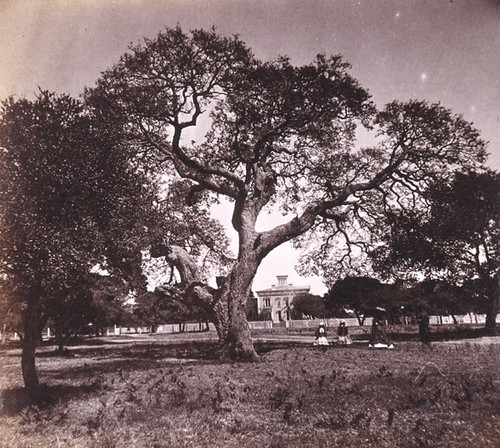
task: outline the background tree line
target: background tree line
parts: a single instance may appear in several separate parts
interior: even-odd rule
[[[347,277],[336,282],[328,292],[322,296],[310,294],[302,294],[293,299],[292,319],[323,318],[338,318],[355,317],[360,325],[364,324],[366,317],[372,317],[376,314],[380,314],[377,309],[383,308],[388,321],[392,323],[405,323],[404,318],[415,318],[419,311],[424,310],[430,315],[449,316],[457,323],[456,316],[470,313],[479,314],[487,314],[489,308],[487,295],[474,280],[461,286],[435,280],[427,280],[405,284],[401,282],[390,284],[371,277]]]

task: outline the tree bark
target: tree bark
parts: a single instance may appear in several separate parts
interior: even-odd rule
[[[22,371],[25,389],[31,398],[35,397],[39,390],[39,382],[35,364],[35,354],[39,333],[39,327],[38,323],[39,319],[39,310],[40,306],[38,299],[34,298],[30,298],[27,302],[27,306],[25,314],[25,329],[22,344],[22,358],[21,362],[22,366]]]
[[[227,281],[227,285],[221,298],[220,302],[228,304],[227,332],[224,336],[223,342],[225,347],[225,353],[230,359],[244,361],[253,361],[258,359],[259,357],[253,345],[253,342],[245,311],[246,303],[249,297],[253,278],[257,268],[246,264],[244,265],[237,263]]]
[[[490,304],[488,311],[486,315],[485,332],[487,335],[496,336],[497,334],[497,329],[496,320],[497,312],[492,309],[498,307],[498,299],[496,299],[494,304]]]

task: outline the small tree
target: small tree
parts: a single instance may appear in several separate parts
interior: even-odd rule
[[[62,353],[66,342],[67,338],[83,333],[85,328],[91,320],[92,316],[92,295],[88,288],[87,283],[83,288],[62,290],[59,294],[44,300],[42,307],[43,309],[44,320],[54,331],[55,341],[58,347],[58,351]]]
[[[383,285],[379,280],[367,277],[347,277],[336,282],[325,295],[325,304],[327,309],[339,311],[345,309],[352,309],[358,321],[359,325],[363,325],[365,318],[371,314],[371,310],[378,306],[383,306],[385,303],[383,295]]]
[[[457,285],[476,285],[475,295],[482,295],[487,305],[485,310],[487,315],[485,330],[492,335],[496,332],[496,317],[499,305],[500,245],[500,228],[498,224],[498,213],[500,209],[500,175],[494,172],[470,173],[456,173],[450,180],[432,184],[424,195],[430,205],[428,209],[408,211],[391,217],[392,232],[387,234],[386,243],[371,254],[379,271],[402,276],[418,271],[424,272],[429,280],[446,280]]]
[[[41,311],[52,301],[56,303],[71,302],[81,295],[77,292],[86,284],[91,269],[98,263],[116,275],[125,275],[137,285],[141,280],[137,260],[152,206],[151,184],[144,174],[137,171],[130,154],[123,147],[116,151],[120,135],[116,133],[111,137],[81,103],[65,95],[59,96],[42,91],[33,102],[26,99],[3,101],[0,110],[0,240],[0,275],[7,280],[9,302],[22,304],[24,322],[22,364],[23,377],[27,391],[35,395],[39,385],[35,364],[35,352],[40,333]]]
[[[131,306],[126,303],[129,299],[130,285],[122,279],[94,274],[89,288],[92,295],[92,300],[87,314],[88,318],[87,324],[91,324],[92,330],[96,336],[104,332],[106,328],[116,325],[123,326],[129,326],[134,323]]]
[[[291,312],[292,319],[301,319],[305,316],[310,316],[313,318],[324,318],[328,317],[328,312],[325,306],[325,303],[323,297],[307,293],[303,293],[305,294],[300,294],[294,297],[293,302],[293,306]]]
[[[148,292],[139,296],[136,300],[134,306],[134,314],[143,322],[150,326],[152,332],[156,332],[159,325],[169,323],[179,325],[179,331],[184,331],[185,322],[207,322],[213,320],[211,315],[207,313],[203,307],[198,306],[196,302],[190,302],[188,297],[183,297],[177,294],[176,289],[167,285],[165,286],[156,288],[154,292]]]
[[[150,332],[155,333],[159,325],[164,324],[170,321],[171,314],[166,306],[165,301],[160,296],[160,295],[153,292],[148,292],[138,296],[135,301],[133,314],[144,324],[150,327]]]
[[[3,344],[5,344],[9,333],[14,331],[18,334],[22,334],[23,322],[22,324],[23,303],[19,301],[14,300],[9,293],[10,289],[6,278],[0,281],[0,336]]]
[[[259,316],[258,309],[258,301],[256,297],[252,294],[252,295],[248,300],[246,305],[246,309],[245,313],[248,320],[250,321],[254,321],[258,320]]]

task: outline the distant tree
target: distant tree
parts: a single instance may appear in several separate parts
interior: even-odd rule
[[[59,352],[63,352],[65,343],[69,337],[83,333],[88,324],[91,320],[92,312],[92,295],[88,287],[88,284],[84,284],[84,287],[78,289],[73,287],[60,291],[60,294],[54,295],[49,298],[44,300],[42,307],[43,322],[53,329],[56,344]]]
[[[460,294],[464,309],[469,313],[487,314],[491,307],[491,299],[490,295],[491,291],[490,289],[491,285],[490,281],[485,281],[479,277],[474,279],[465,281],[460,288]]]
[[[414,305],[413,309],[421,308],[431,314],[451,316],[457,324],[456,315],[465,314],[469,312],[471,303],[464,293],[463,288],[442,281],[430,279],[415,283],[408,289],[408,293]]]
[[[300,294],[294,297],[293,302],[293,306],[291,311],[291,315],[292,319],[301,319],[305,316],[309,316],[313,318],[324,318],[328,317],[328,312],[325,306],[325,303],[323,297],[307,293],[303,293],[305,294]]]
[[[391,216],[392,231],[387,233],[386,244],[372,253],[375,267],[381,272],[401,277],[411,275],[417,271],[423,272],[429,280],[445,280],[458,286],[474,285],[478,288],[474,295],[482,295],[482,300],[477,297],[470,302],[469,309],[479,300],[487,304],[485,308],[487,316],[485,328],[487,333],[496,334],[496,317],[499,305],[500,253],[500,229],[498,217],[500,210],[500,174],[491,172],[456,173],[449,181],[436,182],[427,189],[425,196],[431,207],[424,210],[417,209]],[[461,303],[460,310],[465,311]]]
[[[149,326],[152,333],[156,332],[159,325],[169,323],[171,317],[171,313],[162,297],[154,292],[147,292],[136,297],[133,314],[144,324]]]
[[[134,314],[143,322],[150,327],[152,332],[156,332],[159,325],[164,324],[178,324],[180,331],[183,331],[186,322],[207,322],[212,320],[212,316],[194,302],[189,302],[189,296],[183,296],[178,294],[176,290],[168,285],[157,287],[154,292],[148,292],[137,297],[134,307]]]
[[[81,289],[87,282],[90,271],[97,263],[115,275],[122,275],[137,286],[143,281],[138,263],[153,199],[152,184],[134,163],[134,158],[123,147],[118,151],[119,134],[109,135],[101,124],[80,102],[65,95],[59,96],[41,91],[35,100],[9,98],[0,106],[0,233],[0,275],[7,280],[9,302],[22,304],[24,327],[23,334],[22,370],[26,389],[31,393],[36,393],[39,384],[35,364],[35,352],[40,333],[40,323],[43,309],[51,302],[68,303],[81,299]]]
[[[272,312],[270,308],[266,308],[262,310],[261,310],[258,315],[258,319],[256,320],[263,321],[272,321]]]
[[[213,31],[196,30],[187,35],[179,27],[166,30],[134,47],[112,68],[104,72],[94,88],[86,92],[86,101],[99,110],[102,122],[119,121],[138,157],[150,159],[165,172],[186,179],[191,187],[187,198],[205,191],[226,199],[233,205],[232,224],[238,235],[238,254],[218,288],[211,288],[192,275],[196,260],[176,249],[176,266],[187,275],[181,282],[186,291],[212,307],[218,334],[230,358],[253,359],[257,358],[244,311],[254,277],[261,262],[272,250],[307,233],[321,244],[320,253],[329,253],[334,240],[351,234],[348,229],[369,231],[391,207],[411,206],[427,183],[447,177],[451,170],[470,167],[482,162],[485,155],[484,143],[471,125],[439,105],[416,101],[391,103],[378,113],[370,101],[368,92],[348,73],[349,65],[339,56],[320,55],[309,65],[295,66],[285,57],[269,62],[259,61],[238,37],[226,38]],[[256,231],[258,216],[272,204],[293,216],[288,222],[265,231]],[[380,136],[373,148],[355,148],[356,126],[363,123]],[[314,250],[310,270],[328,268]],[[341,265],[352,253],[335,260]],[[350,247],[359,241],[349,239]],[[200,138],[192,140],[197,131]]]
[[[394,322],[404,311],[404,307],[408,302],[405,292],[397,285],[385,284],[376,279],[368,277],[347,277],[336,282],[325,295],[325,302],[326,308],[334,313],[338,313],[345,309],[352,309],[358,321],[359,325],[363,325],[364,321],[367,316],[373,316],[376,308],[383,308],[388,319]]]
[[[136,323],[133,317],[131,306],[128,304],[130,288],[129,284],[122,279],[109,276],[97,275],[93,275],[91,284],[89,288],[92,296],[92,300],[89,311],[87,326],[90,322],[93,331],[96,336],[103,333],[107,327],[116,325],[121,326],[132,326]]]
[[[125,326],[134,326],[134,320],[130,306],[126,303],[130,289],[128,284],[122,279],[89,273],[86,278],[86,282],[81,284],[79,288],[74,285],[69,289],[60,292],[60,296],[49,297],[43,301],[42,310],[43,321],[53,330],[58,351],[62,352],[67,338],[78,335],[91,334],[98,336],[104,333],[107,327],[116,325]]]

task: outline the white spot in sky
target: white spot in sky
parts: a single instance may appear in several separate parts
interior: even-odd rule
[[[428,77],[428,74],[424,72],[423,71],[420,75],[420,79],[422,83],[423,82],[427,81]]]
[[[394,17],[397,19],[400,17],[400,12],[396,12]]]

